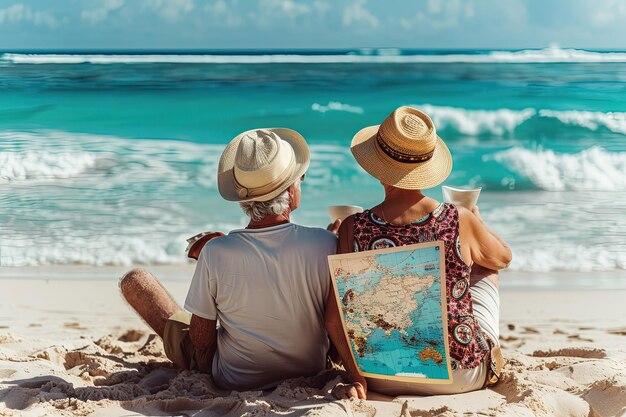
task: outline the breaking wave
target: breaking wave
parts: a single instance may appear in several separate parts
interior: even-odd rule
[[[531,108],[517,110],[504,108],[493,110],[477,110],[445,106],[437,106],[429,104],[414,104],[410,106],[423,110],[430,116],[439,131],[450,130],[465,135],[475,136],[488,134],[498,136],[510,135],[523,124],[545,120],[553,120],[563,125],[572,126],[593,131],[603,128],[615,133],[626,135],[626,112],[598,112],[574,110],[556,110],[542,109],[538,110]]]
[[[596,131],[601,127],[603,127],[613,132],[626,135],[626,112],[602,112],[580,111],[575,110],[567,111],[540,110],[539,116],[547,118],[554,118],[565,124],[577,126]]]
[[[539,189],[552,191],[577,190],[614,191],[626,189],[626,152],[608,152],[600,147],[593,147],[577,153],[571,154],[557,153],[551,150],[531,150],[519,147],[515,147],[483,157],[484,161],[494,160],[532,183]]]
[[[435,54],[426,51],[394,50],[385,49],[375,50],[356,50],[333,54],[268,53],[255,55],[189,54],[37,54],[7,53],[2,55],[2,60],[15,64],[138,64],[153,63],[186,64],[324,64],[340,63],[345,64],[372,63],[472,63],[481,64],[504,63],[555,63],[626,62],[626,52],[606,52],[551,47],[542,49],[531,49],[515,51],[490,51],[475,53],[450,53],[445,51]]]
[[[444,106],[435,106],[427,104],[413,106],[427,113],[432,119],[436,127],[440,130],[451,129],[466,135],[479,135],[487,133],[500,136],[512,133],[516,128],[536,114],[534,109],[513,110],[509,109],[485,110],[473,110]]]
[[[0,183],[3,187],[0,203],[3,209],[3,220],[0,224],[0,266],[73,264],[106,265],[158,264],[182,264],[187,262],[184,252],[187,237],[206,230],[231,230],[245,225],[245,216],[236,205],[223,202],[216,190],[216,168],[225,144],[202,144],[180,141],[133,139],[119,137],[45,130],[31,132],[17,131],[0,131]],[[311,145],[313,159],[304,186],[325,198],[326,186],[362,179],[361,173],[348,148],[331,145]],[[302,215],[305,225],[308,213],[299,211],[296,216]]]
[[[96,155],[84,152],[64,153],[53,153],[45,151],[29,151],[24,153],[4,152],[0,152],[0,183],[15,181],[51,180],[72,178],[84,174],[90,169],[94,167],[96,162]]]
[[[0,198],[3,209],[3,221],[0,225],[0,266],[71,264],[108,265],[157,264],[182,264],[187,262],[184,254],[185,238],[201,231],[235,229],[245,224],[245,218],[236,205],[223,202],[215,189],[217,163],[224,145],[160,140],[143,140],[55,131],[0,132],[0,178],[4,191]],[[516,182],[530,182],[529,192],[489,193],[502,188],[486,186],[482,201],[486,221],[510,242],[515,254],[512,269],[528,271],[573,270],[577,271],[626,269],[625,252],[606,250],[623,244],[623,237],[605,234],[605,223],[585,222],[588,214],[569,202],[552,209],[536,201],[536,195],[575,195],[574,202],[587,190],[620,192],[626,188],[626,153],[611,153],[597,146],[572,154],[562,154],[549,150],[515,147],[485,156],[486,163],[480,163],[480,158],[456,160],[457,172],[472,171],[456,178],[463,184],[471,174],[497,186],[504,177],[513,176]],[[303,186],[303,205],[295,214],[296,220],[304,224],[326,225],[326,205],[336,203],[365,205],[381,187],[357,165],[348,147],[331,144],[313,144],[311,165]],[[596,212],[609,213],[620,212],[620,193],[598,193],[610,199],[610,208],[603,203],[586,209]],[[573,190],[577,193],[543,193],[536,190]],[[504,122],[495,122],[489,128],[509,129]],[[570,235],[573,224],[583,225]],[[554,232],[544,232],[551,227],[558,227]],[[339,196],[336,190],[346,190]]]

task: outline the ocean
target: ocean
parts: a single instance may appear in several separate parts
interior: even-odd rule
[[[363,127],[380,123],[396,106],[412,105],[428,113],[453,154],[454,168],[445,185],[484,187],[478,204],[486,222],[510,243],[515,257],[510,269],[540,274],[553,271],[587,272],[590,280],[598,270],[625,276],[626,260],[626,51],[585,51],[554,48],[517,51],[360,49],[335,51],[116,51],[0,52],[0,266],[185,264],[185,238],[207,229],[225,231],[244,226],[247,220],[237,205],[220,199],[215,184],[217,162],[224,145],[242,131],[262,127],[290,127],[302,133],[310,145],[313,159],[303,187],[302,205],[294,214],[295,222],[324,227],[328,224],[327,206],[339,204],[375,205],[383,198],[382,186],[357,165],[348,149],[352,136]],[[437,187],[425,193],[440,200],[442,192]]]

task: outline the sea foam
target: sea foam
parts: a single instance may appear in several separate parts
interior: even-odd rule
[[[565,244],[560,242],[551,247],[532,245],[515,247],[513,251],[513,260],[510,266],[510,270],[532,272],[569,271],[583,272],[626,270],[626,253],[617,251],[607,251],[605,247],[596,247],[579,244]]]
[[[96,157],[94,154],[85,152],[70,152],[54,153],[46,151],[36,151],[34,150],[21,153],[0,151],[0,183],[14,181],[39,181],[65,179],[82,175],[95,166],[96,162]]]
[[[217,164],[224,145],[161,140],[143,140],[56,131],[24,132],[0,132],[0,153],[4,190],[0,200],[4,208],[0,231],[0,266],[69,264],[114,265],[149,264],[178,264],[187,262],[184,254],[185,238],[202,231],[213,230],[227,231],[245,225],[245,217],[236,205],[224,203],[215,189]],[[624,239],[606,233],[607,224],[620,225],[619,220],[591,222],[577,207],[583,193],[595,194],[582,203],[590,212],[620,213],[622,190],[626,188],[626,155],[594,147],[575,154],[561,154],[550,150],[515,147],[488,155],[489,165],[457,160],[460,171],[472,168],[472,173],[496,183],[504,171],[493,166],[499,164],[536,185],[536,189],[529,192],[491,193],[486,189],[481,198],[481,208],[487,222],[508,240],[515,253],[513,269],[530,271],[569,270],[606,270],[625,269],[624,251],[609,251]],[[326,225],[326,205],[341,202],[364,205],[373,201],[381,186],[363,171],[354,160],[348,147],[330,144],[311,144],[312,159],[303,188],[303,206],[294,214],[303,224]],[[537,202],[537,195],[557,198],[574,197],[561,203]],[[545,193],[537,190],[575,190],[571,193]],[[596,194],[611,199],[606,203],[596,201]],[[619,191],[613,194],[596,190]]]
[[[576,110],[566,111],[540,110],[539,115],[546,118],[554,118],[565,124],[583,127],[594,131],[602,127],[604,127],[612,132],[626,134],[626,112],[602,112],[580,111]]]
[[[626,247],[623,236],[620,232],[626,225],[621,214],[624,209],[624,194],[588,191],[562,193],[548,192],[526,192],[509,194],[503,201],[489,203],[489,195],[482,196],[483,200],[481,213],[487,224],[508,242],[513,252],[513,260],[510,266],[512,270],[532,272],[563,271],[613,271],[626,269]]]
[[[318,64],[331,64],[338,63],[347,64],[370,63],[374,64],[397,63],[470,63],[481,64],[504,63],[576,63],[599,62],[626,62],[626,52],[603,52],[574,49],[563,49],[556,46],[543,49],[534,49],[515,51],[493,51],[485,53],[462,54],[456,53],[431,54],[425,53],[416,54],[410,51],[394,50],[354,51],[343,54],[323,55],[304,55],[293,53],[287,54],[281,53],[257,55],[181,54],[31,54],[6,53],[2,55],[2,60],[16,64],[134,64],[157,63],[184,64]]]
[[[474,136],[483,135],[503,136],[511,134],[523,124],[529,122],[535,122],[544,119],[551,119],[568,126],[573,126],[594,131],[603,128],[613,132],[626,135],[626,112],[598,112],[575,110],[559,110],[526,108],[519,110],[504,108],[491,110],[481,109],[470,109],[446,106],[439,106],[428,104],[412,104],[409,106],[417,108],[425,112],[430,116],[438,130],[450,129],[464,135]]]
[[[438,129],[443,130],[447,128],[452,129],[466,135],[478,135],[487,133],[500,136],[511,133],[521,124],[532,117],[536,114],[536,110],[529,108],[521,110],[502,109],[490,110],[471,110],[460,108],[445,106],[436,106],[428,104],[412,105],[428,114],[431,118]]]
[[[48,130],[27,132],[19,131],[0,131],[0,184],[5,185],[2,196],[3,220],[0,224],[0,266],[85,264],[94,265],[179,264],[187,262],[184,252],[186,238],[201,231],[214,230],[228,231],[245,225],[245,216],[235,204],[225,203],[216,191],[216,168],[225,144],[203,144],[180,141],[136,139]],[[363,178],[348,148],[331,145],[311,145],[313,159],[304,186],[311,193],[320,193],[333,184],[339,186],[352,178]]]
[[[600,147],[593,147],[574,154],[564,154],[555,152],[551,150],[531,150],[519,147],[514,147],[482,158],[486,161],[493,160],[528,179],[540,189],[553,191],[574,190],[585,190],[614,191],[626,189],[626,152],[608,152]]]
[[[531,49],[516,51],[494,51],[488,54],[492,62],[515,63],[574,63],[597,62],[626,62],[626,53],[622,52],[603,52],[566,48],[561,48],[557,46],[553,46],[543,49]]]
[[[322,105],[318,103],[314,103],[311,107],[312,110],[317,112],[324,113],[331,111],[335,111],[353,113],[360,114],[364,113],[364,109],[362,107],[354,106],[346,104],[339,102],[331,101],[326,105]]]

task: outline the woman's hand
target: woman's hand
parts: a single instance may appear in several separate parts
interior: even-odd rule
[[[339,383],[333,388],[332,393],[336,398],[341,399],[349,399],[353,398],[366,400],[367,384],[364,377],[357,377],[357,381],[347,384],[343,383]]]
[[[482,217],[480,216],[480,212],[478,207],[479,206],[475,205],[471,207],[470,210],[476,217],[482,221]]]
[[[490,229],[481,218],[479,208],[475,206],[470,209],[459,208],[460,228],[466,230],[461,232],[461,246],[464,241],[469,244],[470,254],[470,258],[473,262],[492,270],[497,271],[504,269],[508,266],[512,258],[512,254],[510,249],[504,240]]]
[[[327,226],[327,230],[331,232],[336,235],[338,235],[339,229],[341,225],[342,222],[341,219],[336,219],[335,221]]]

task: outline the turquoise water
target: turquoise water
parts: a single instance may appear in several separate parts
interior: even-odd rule
[[[514,254],[513,269],[527,271],[623,271],[626,267],[626,57],[626,53],[550,50],[536,51],[325,51],[129,54],[0,54],[0,172],[2,221],[0,227],[0,266],[67,264],[123,265],[184,263],[185,238],[203,230],[228,230],[246,224],[238,205],[220,200],[215,185],[215,170],[222,147],[241,131],[259,127],[289,127],[300,131],[310,143],[313,159],[304,185],[302,207],[293,214],[297,222],[324,227],[328,222],[326,207],[333,204],[374,205],[382,199],[382,187],[357,166],[348,150],[351,137],[362,127],[379,123],[398,105],[412,105],[427,111],[453,152],[454,170],[446,184],[483,186],[479,204],[485,220],[511,244]],[[427,193],[440,199],[439,188]]]

